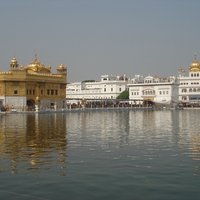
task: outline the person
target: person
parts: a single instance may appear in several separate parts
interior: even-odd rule
[[[5,112],[3,111],[6,111],[6,108],[2,105],[1,110],[1,111]]]
[[[6,111],[9,111],[9,106],[7,104],[6,109]]]

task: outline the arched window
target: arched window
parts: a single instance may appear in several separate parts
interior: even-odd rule
[[[187,97],[183,96],[182,99],[183,100],[187,100]]]

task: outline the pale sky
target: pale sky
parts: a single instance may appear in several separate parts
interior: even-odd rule
[[[12,58],[16,57],[20,66],[25,66],[34,60],[35,53],[39,61],[46,66],[51,65],[53,74],[56,72],[56,67],[62,63],[68,67],[68,82],[82,81],[87,79],[92,79],[99,81],[101,75],[125,75],[129,78],[133,78],[137,74],[164,77],[177,74],[178,67],[183,67],[188,75],[188,66],[194,59],[194,53],[197,52],[197,60],[200,60],[200,27],[199,23],[200,15],[200,0],[0,0],[0,71],[8,71],[10,67],[9,65]]]

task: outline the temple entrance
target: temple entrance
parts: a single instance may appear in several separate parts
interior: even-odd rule
[[[2,112],[6,111],[6,108],[3,104],[3,100],[0,100],[0,107],[1,111],[4,111]]]
[[[143,103],[144,107],[153,107],[154,105],[154,101],[153,103],[152,99],[146,99],[142,101],[144,102]]]
[[[35,101],[33,99],[29,99],[28,101],[27,99],[27,110],[30,111],[34,111],[35,109]]]

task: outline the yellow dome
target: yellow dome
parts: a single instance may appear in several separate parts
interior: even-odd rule
[[[189,71],[190,72],[200,72],[200,64],[196,59],[196,54],[195,52],[195,57],[194,61],[190,64]]]
[[[57,67],[57,71],[60,72],[66,72],[67,68],[68,67],[64,66],[61,62],[60,66]]]
[[[18,62],[14,56],[10,63],[10,68],[13,69],[18,69]]]
[[[32,62],[23,69],[28,71],[32,70],[34,72],[47,73],[51,73],[50,69],[52,68],[47,67],[49,68],[44,67],[46,66],[44,65],[40,62],[37,60],[37,55],[35,55],[35,58],[33,62]]]
[[[16,64],[14,65],[18,64],[18,62],[15,57],[11,60],[11,64]]]

